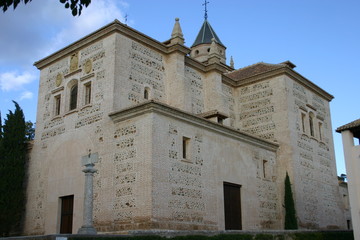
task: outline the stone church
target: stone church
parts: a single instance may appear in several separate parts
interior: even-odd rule
[[[284,225],[284,181],[287,171],[291,180],[299,227],[305,229],[334,229],[347,227],[337,179],[329,103],[334,97],[294,70],[295,66],[291,61],[274,64],[260,62],[240,69],[234,69],[233,60],[226,64],[226,48],[206,18],[192,47],[185,46],[179,19],[176,19],[169,41],[160,42],[116,20],[34,64],[40,71],[36,136],[30,153],[25,226],[25,234],[76,233],[83,223],[85,177],[81,160],[90,151],[98,156],[93,182],[93,223],[98,233],[118,233],[131,230],[165,229],[170,230],[217,230],[240,229],[247,230],[282,229]]]

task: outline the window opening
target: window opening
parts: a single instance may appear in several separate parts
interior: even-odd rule
[[[319,129],[319,139],[322,140],[322,124],[320,121],[318,125]]]
[[[305,132],[305,121],[306,115],[303,113],[301,113],[302,130],[304,134]]]
[[[314,127],[313,116],[311,113],[309,116],[310,133],[310,134],[313,138],[314,136]]]
[[[61,95],[56,95],[54,99],[55,99],[55,116],[56,116],[60,115],[61,99]]]
[[[266,173],[267,163],[268,161],[267,160],[263,160],[263,178],[266,178],[267,177]]]
[[[149,99],[149,90],[150,89],[146,88],[144,90],[144,99]]]
[[[182,144],[183,150],[182,148],[183,159],[188,159],[189,157],[189,151],[190,139],[191,138],[183,137]]]
[[[90,104],[91,100],[91,81],[89,84],[88,82],[85,86],[85,105]]]
[[[78,85],[76,84],[71,88],[70,93],[70,109],[68,110],[72,110],[77,108],[77,99],[78,89]]]

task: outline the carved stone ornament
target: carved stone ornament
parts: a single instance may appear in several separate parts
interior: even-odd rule
[[[75,53],[71,55],[70,60],[70,72],[76,71],[78,68],[78,53]]]
[[[62,81],[62,75],[63,74],[59,73],[56,78],[56,83],[55,81],[56,87],[59,87],[61,85]]]
[[[85,62],[84,69],[86,74],[89,74],[92,70],[92,63],[91,59],[89,59]]]

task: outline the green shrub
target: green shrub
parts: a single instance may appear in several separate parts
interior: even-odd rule
[[[188,235],[186,236],[178,236],[171,239],[176,240],[213,240],[211,239],[215,237],[210,236],[198,235]]]
[[[274,235],[270,234],[256,234],[255,236],[248,234],[222,234],[214,236],[195,235],[183,236],[170,237],[170,238],[152,235],[148,236],[113,236],[85,237],[83,236],[79,237],[75,236],[71,236],[67,239],[72,240],[286,240],[285,236],[289,236],[293,240],[354,240],[352,231],[344,231],[342,232],[306,232],[286,234],[287,233]]]
[[[353,232],[351,231],[352,232],[348,231],[350,232],[323,232],[323,239],[326,240],[352,240],[354,239]]]
[[[274,238],[274,240],[285,240],[285,236],[283,235],[276,235]]]
[[[320,233],[314,233],[308,232],[310,233],[295,233],[295,238],[292,239],[297,240],[327,240],[325,239],[324,239],[322,234]]]
[[[284,198],[285,212],[285,224],[284,228],[287,229],[298,229],[298,225],[297,223],[295,206],[292,191],[291,186],[290,179],[287,172],[286,171],[285,186],[285,194]]]
[[[217,239],[215,240],[253,240],[253,236],[248,234],[223,234],[216,236],[217,237],[213,240]]]
[[[273,240],[274,238],[274,236],[270,234],[257,234],[254,239],[255,240]]]

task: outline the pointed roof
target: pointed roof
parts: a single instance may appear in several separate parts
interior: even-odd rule
[[[225,47],[222,43],[217,35],[211,26],[209,22],[205,19],[203,24],[197,36],[195,41],[192,46],[193,47],[194,47],[201,44],[211,44],[212,40],[212,38],[215,38],[216,42]]]
[[[179,22],[179,18],[175,18],[175,22],[171,36],[173,38],[178,37],[183,38],[183,35],[181,27]]]

